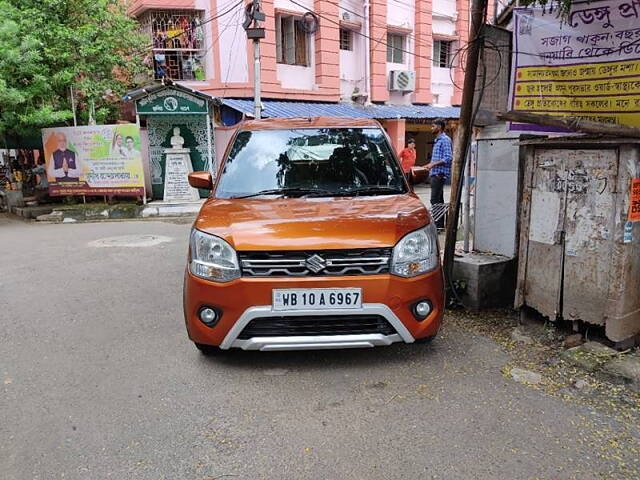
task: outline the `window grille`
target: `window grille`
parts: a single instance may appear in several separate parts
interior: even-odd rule
[[[442,68],[450,68],[451,60],[452,41],[434,40],[434,47],[433,62],[434,66]]]
[[[206,51],[204,30],[202,26],[204,12],[196,10],[153,10],[147,12],[139,19],[142,31],[148,35],[152,44],[153,64],[154,75],[157,80],[166,77],[174,80],[206,80],[205,59]]]
[[[393,34],[389,33],[387,36],[387,62],[394,63],[404,63],[404,50],[406,50],[405,45],[405,35],[397,34]]]
[[[353,35],[352,36],[352,31],[347,29],[341,28],[340,31],[340,50],[352,51],[353,49],[352,39]]]

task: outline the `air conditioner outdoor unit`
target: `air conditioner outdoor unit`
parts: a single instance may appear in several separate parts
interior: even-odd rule
[[[389,77],[390,89],[391,91],[395,91],[410,92],[415,90],[415,72],[411,71],[401,70],[390,71],[390,79]]]

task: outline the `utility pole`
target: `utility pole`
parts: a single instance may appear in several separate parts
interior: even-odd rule
[[[265,38],[265,29],[260,27],[260,22],[265,21],[266,17],[264,13],[260,10],[260,0],[253,0],[253,2],[248,4],[245,11],[245,19],[243,26],[247,34],[247,38],[253,39],[254,55],[254,119],[261,119],[261,73],[260,50],[260,40]]]
[[[451,192],[448,219],[446,227],[446,232],[443,267],[446,280],[450,281],[452,275],[461,199],[460,179],[464,174],[464,167],[468,151],[469,141],[471,137],[474,105],[474,97],[479,60],[480,48],[480,36],[487,6],[487,0],[473,0],[471,10],[471,19],[470,40],[466,63],[461,110],[452,167]]]

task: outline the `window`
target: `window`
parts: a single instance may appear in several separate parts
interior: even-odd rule
[[[353,49],[352,37],[353,37],[352,31],[348,29],[340,28],[340,50],[352,51]]]
[[[305,31],[303,19],[288,15],[280,15],[276,17],[276,48],[277,62],[284,64],[304,66],[308,66],[308,33]]]
[[[155,79],[160,79],[165,77],[175,80],[206,80],[205,71],[205,55],[204,34],[202,28],[202,12],[195,10],[159,10],[147,12],[139,19],[142,31],[148,35],[153,46],[152,51],[152,61]]]
[[[394,63],[404,63],[404,50],[406,50],[405,45],[405,36],[398,34],[393,34],[389,33],[387,36],[387,62]]]
[[[433,64],[435,67],[446,68],[450,68],[451,60],[452,41],[434,40]]]

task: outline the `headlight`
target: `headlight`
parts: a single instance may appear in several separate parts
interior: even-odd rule
[[[391,265],[391,273],[403,277],[412,277],[429,272],[437,268],[439,261],[437,230],[433,221],[428,226],[408,234],[399,241],[394,248]]]
[[[218,237],[193,229],[191,233],[190,242],[190,270],[192,274],[201,278],[218,282],[228,282],[240,277],[240,270],[236,252],[227,242]]]

